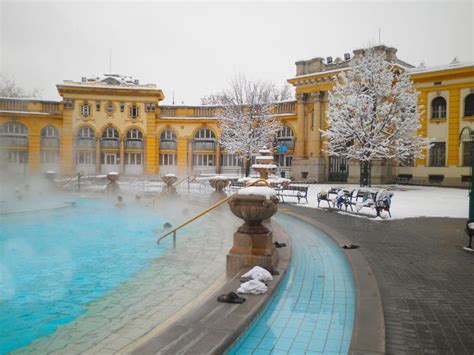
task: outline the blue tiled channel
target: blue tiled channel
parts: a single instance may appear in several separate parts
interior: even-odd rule
[[[355,290],[351,268],[347,259],[338,245],[329,237],[313,226],[287,215],[281,213],[274,217],[290,234],[292,246],[292,256],[289,269],[273,298],[253,323],[229,349],[227,354],[347,354],[350,346],[355,312]]]

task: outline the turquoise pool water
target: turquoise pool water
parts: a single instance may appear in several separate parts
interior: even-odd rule
[[[68,323],[84,313],[84,305],[105,295],[118,285],[128,280],[136,273],[144,269],[168,248],[169,242],[156,246],[156,234],[151,230],[164,224],[164,219],[149,209],[137,205],[129,204],[123,209],[115,208],[113,200],[97,200],[77,199],[74,207],[30,213],[18,213],[7,215],[0,215],[0,355],[26,345],[35,339],[52,333],[62,324]],[[51,201],[51,206],[60,205],[64,200]]]
[[[292,257],[289,269],[275,295],[261,314],[229,350],[227,354],[348,354],[353,326],[355,310],[355,290],[351,268],[347,259],[337,244],[326,235],[313,226],[286,215],[278,214],[275,219],[291,232]]]

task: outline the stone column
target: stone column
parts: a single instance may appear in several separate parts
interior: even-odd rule
[[[100,138],[97,137],[96,139],[95,156],[95,160],[96,174],[100,173],[101,158],[100,143]]]
[[[305,94],[296,94],[297,102],[297,119],[296,138],[296,142],[294,154],[296,159],[303,158],[304,153],[304,149],[305,141],[304,143],[305,129]]]
[[[216,164],[216,173],[219,174],[221,173],[221,152],[220,145],[217,141],[216,143],[216,160],[215,158]]]
[[[120,159],[120,165],[119,169],[121,174],[124,174],[124,163],[125,163],[124,159],[125,154],[124,149],[124,139],[120,139],[120,149],[119,153]]]

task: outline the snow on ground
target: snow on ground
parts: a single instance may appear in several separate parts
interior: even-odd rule
[[[468,214],[469,195],[469,191],[465,189],[446,188],[422,186],[388,185],[390,186],[373,186],[370,190],[375,190],[383,188],[394,193],[392,200],[391,209],[392,219],[399,219],[417,217],[438,217],[467,218]],[[350,190],[359,189],[358,185],[317,184],[315,185],[309,185],[308,196],[308,204],[300,203],[300,205],[313,208],[317,208],[317,193],[321,191],[327,191],[332,187],[339,187]],[[368,208],[364,208],[357,214],[354,207],[354,213],[350,213],[351,215],[376,215],[375,210]],[[321,201],[320,208],[327,209],[328,205],[325,201]],[[285,198],[285,200],[291,203],[296,202],[296,198]]]

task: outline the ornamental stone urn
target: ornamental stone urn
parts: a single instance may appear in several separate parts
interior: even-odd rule
[[[268,187],[252,187],[242,189],[230,199],[228,203],[233,214],[246,222],[233,234],[233,245],[227,256],[227,272],[230,276],[244,267],[257,265],[265,267],[275,266],[278,259],[278,255],[273,244],[273,232],[265,225],[261,222],[267,220],[277,212],[278,198],[274,195],[274,190]]]
[[[223,176],[216,176],[209,179],[209,185],[215,189],[215,193],[221,194],[225,193],[223,191],[226,186],[228,185],[230,180],[227,177]]]
[[[162,177],[163,182],[167,185],[163,188],[163,192],[165,192],[169,194],[175,194],[176,192],[176,188],[172,185],[177,182],[178,179],[176,175],[172,174],[167,174]]]
[[[118,193],[120,189],[118,184],[117,181],[119,177],[119,174],[116,172],[109,172],[106,176],[107,180],[109,180],[109,183],[107,184],[105,192],[109,194],[114,194]]]

